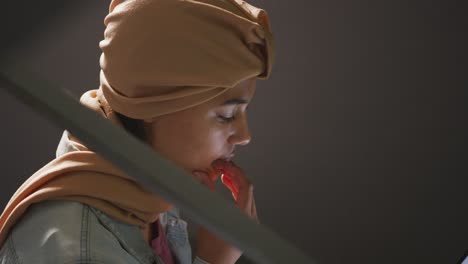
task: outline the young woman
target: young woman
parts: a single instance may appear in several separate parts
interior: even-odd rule
[[[237,206],[253,220],[258,220],[252,186],[243,170],[231,162],[236,146],[249,144],[251,137],[248,127],[246,110],[254,95],[256,80],[268,78],[273,62],[273,41],[266,12],[239,0],[113,0],[105,20],[106,30],[100,46],[103,52],[100,61],[101,69],[99,89],[86,92],[81,99],[81,103],[142,140],[164,157],[186,171],[202,184],[215,191],[214,183],[221,176],[222,183],[231,191]],[[14,194],[0,218],[0,263],[225,263],[234,263],[241,256],[241,252],[200,227],[197,233],[197,250],[192,254],[187,234],[187,222],[180,219],[178,210],[155,194],[150,192],[85,146],[66,130],[59,144],[56,158],[33,175]]]

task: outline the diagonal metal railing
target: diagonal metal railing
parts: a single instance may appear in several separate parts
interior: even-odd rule
[[[122,170],[135,178],[149,189],[175,205],[186,213],[188,217],[242,250],[246,256],[259,263],[296,264],[311,264],[316,263],[304,253],[267,228],[256,223],[240,212],[235,206],[221,195],[211,191],[196,182],[192,177],[188,177],[185,172],[161,157],[147,145],[130,136],[123,130],[118,128],[94,112],[82,106],[73,96],[30,71],[25,67],[3,61],[0,66],[0,86],[59,126],[68,130],[90,148],[112,162]]]

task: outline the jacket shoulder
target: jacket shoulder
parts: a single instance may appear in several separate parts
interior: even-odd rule
[[[89,206],[76,202],[68,201],[50,200],[31,205],[10,232],[4,246],[0,251],[0,263],[25,263],[47,264],[45,263],[70,264],[87,263],[91,264],[124,263],[135,264],[139,262],[122,247],[114,234],[101,224]]]

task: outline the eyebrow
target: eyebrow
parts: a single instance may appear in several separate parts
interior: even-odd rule
[[[230,99],[226,101],[222,104],[223,106],[226,105],[243,104],[247,104],[248,102],[248,101],[242,98],[233,98],[235,99]]]

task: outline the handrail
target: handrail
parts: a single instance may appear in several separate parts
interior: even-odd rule
[[[151,190],[181,209],[192,219],[223,239],[239,248],[245,255],[259,263],[296,264],[311,264],[316,263],[301,251],[264,226],[259,225],[240,212],[235,205],[219,194],[211,191],[199,184],[191,177],[187,177],[186,173],[161,157],[148,146],[129,135],[91,110],[80,105],[75,98],[65,91],[58,88],[25,68],[15,64],[2,62],[0,66],[0,87],[6,90],[53,122],[58,126],[65,128],[90,148],[104,157]]]

